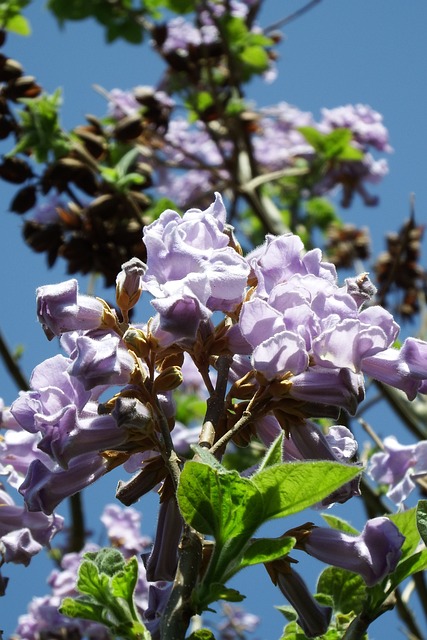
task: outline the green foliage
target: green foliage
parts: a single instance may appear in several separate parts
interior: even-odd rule
[[[267,468],[277,464],[281,464],[283,457],[283,434],[282,431],[267,451],[264,457],[259,466],[258,471],[259,472]]]
[[[26,18],[21,13],[22,9],[29,5],[31,0],[8,0],[0,3],[0,28],[17,34],[23,36],[27,36],[31,34],[31,29],[30,24]]]
[[[418,503],[416,513],[417,528],[423,541],[427,546],[427,500],[420,500]]]
[[[310,227],[317,227],[323,231],[326,231],[330,224],[339,220],[334,207],[332,203],[324,198],[318,197],[313,197],[305,203],[305,208],[308,218],[307,222]]]
[[[329,160],[352,161],[360,161],[363,157],[363,152],[356,148],[351,144],[353,138],[352,133],[349,129],[343,128],[338,128],[329,133],[324,134],[312,127],[300,127],[299,130],[311,146],[312,146],[322,159]]]
[[[188,426],[195,422],[201,423],[206,410],[206,401],[197,394],[195,393],[185,393],[179,390],[174,393],[174,398],[176,405],[176,419],[180,422]],[[150,210],[150,221],[151,219],[151,213],[155,209],[154,208]],[[172,207],[166,207],[161,209],[163,211],[166,209]],[[144,212],[145,215],[148,212]]]
[[[221,34],[227,43],[243,80],[247,81],[255,74],[260,74],[267,70],[269,63],[269,57],[266,48],[272,45],[273,41],[262,34],[250,31],[242,18],[230,16],[226,14],[220,21],[220,26]]]
[[[77,581],[77,589],[82,595],[76,598],[64,598],[60,608],[60,613],[67,616],[92,620],[105,625],[109,628],[113,636],[123,637],[129,640],[149,640],[150,635],[136,613],[133,596],[138,576],[138,564],[135,556],[126,563],[121,553],[117,549],[105,548],[97,552],[86,553],[80,566]]]
[[[271,539],[267,538],[253,539],[246,548],[243,555],[240,568],[253,565],[272,561],[280,558],[288,554],[292,549],[295,543],[295,539],[291,537],[282,537]]]
[[[57,89],[52,95],[44,94],[37,98],[31,99],[27,98],[19,100],[27,107],[18,114],[21,121],[22,133],[15,147],[8,155],[14,155],[18,153],[27,152],[31,153],[38,163],[43,163],[51,159],[58,159],[67,153],[70,148],[70,141],[62,131],[59,121],[59,109],[62,102],[60,89]]]
[[[241,569],[250,565],[272,561],[287,555],[295,543],[294,538],[253,539],[254,532],[267,520],[293,514],[324,498],[361,471],[357,468],[330,462],[276,463],[280,456],[282,439],[278,438],[267,453],[259,471],[250,479],[241,477],[235,470],[229,472],[208,452],[199,447],[194,447],[195,453],[202,461],[187,461],[181,474],[177,494],[180,510],[186,522],[200,533],[214,537],[215,545],[208,569],[194,597],[198,611],[202,611],[215,599],[229,599],[235,595],[225,588],[226,582]]]
[[[138,187],[145,183],[145,178],[140,174],[132,171],[132,166],[136,161],[140,151],[136,148],[128,149],[122,145],[118,145],[111,149],[113,156],[117,156],[117,162],[114,167],[100,166],[100,174],[104,180],[114,186],[117,191],[124,193],[135,186]]]
[[[343,532],[353,535],[358,535],[360,532],[356,529],[352,527],[349,523],[342,519],[336,516],[327,513],[323,513],[322,517],[327,523],[330,527]]]
[[[363,580],[359,575],[343,569],[335,567],[327,567],[321,574],[318,581],[317,588],[318,593],[329,595],[333,600],[334,606],[334,610],[346,614],[353,612],[357,614],[361,612],[366,595],[367,588]]]
[[[62,27],[67,20],[76,21],[92,18],[106,28],[105,35],[106,41],[110,43],[118,39],[122,39],[132,44],[139,44],[143,41],[144,31],[140,18],[149,11],[151,3],[140,2],[138,6],[133,6],[132,0],[121,0],[121,2],[105,2],[105,0],[49,0],[47,5]]]
[[[212,631],[202,628],[204,629],[199,629],[191,634],[188,638],[188,640],[215,640],[215,636],[213,635]]]
[[[343,465],[335,462],[320,461],[318,462],[299,462],[277,465],[264,469],[253,476],[252,480],[263,496],[265,520],[287,516],[300,511],[320,501],[344,484],[359,474],[360,470],[355,467]]]

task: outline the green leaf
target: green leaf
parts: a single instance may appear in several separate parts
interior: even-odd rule
[[[390,576],[393,587],[394,588],[400,584],[404,580],[413,574],[426,569],[427,567],[427,549],[424,549],[408,557],[404,561],[399,563],[394,573]]]
[[[322,517],[328,524],[331,528],[348,533],[352,535],[358,535],[360,532],[349,524],[349,523],[339,517],[324,513],[323,512]]]
[[[99,602],[103,602],[105,599],[105,593],[108,593],[109,579],[105,573],[100,573],[95,563],[91,560],[86,560],[81,563],[76,586],[81,593],[91,596]]]
[[[125,565],[123,569],[114,575],[111,580],[111,592],[113,596],[124,598],[129,603],[132,608],[133,604],[133,594],[137,583],[138,575],[138,563],[136,558],[134,555]]]
[[[325,198],[315,197],[307,201],[305,205],[306,211],[309,218],[308,223],[317,225],[320,229],[324,230],[328,228],[331,223],[337,220],[335,209],[331,202]]]
[[[338,160],[343,161],[360,161],[363,159],[364,155],[363,151],[354,147],[349,144],[336,154],[335,156]]]
[[[425,545],[427,545],[427,500],[419,500],[416,510],[416,522],[418,531]]]
[[[317,591],[322,594],[330,595],[333,599],[334,603],[334,609],[343,613],[349,613],[353,611],[357,614],[362,611],[364,602],[366,599],[367,588],[362,578],[357,574],[335,567],[328,567],[320,574],[317,586]]]
[[[303,126],[305,127],[299,127],[298,130],[304,137],[309,144],[318,152],[323,152],[325,145],[325,135],[316,129],[312,127]]]
[[[242,62],[247,65],[254,69],[255,71],[260,72],[266,70],[269,64],[269,60],[268,55],[265,49],[257,45],[252,46],[248,46],[243,49],[239,56]]]
[[[188,13],[195,10],[196,6],[196,0],[165,0],[164,5],[165,7],[178,14],[183,14]]]
[[[336,462],[320,461],[316,462],[296,462],[274,465],[255,474],[251,479],[262,495],[264,502],[264,516],[265,520],[287,516],[300,511],[320,501],[351,480],[361,472],[360,468],[353,466],[340,464]]]
[[[6,21],[5,28],[6,30],[17,34],[22,36],[26,36],[31,35],[31,27],[29,22],[24,16],[20,15],[15,15]]]
[[[188,640],[215,640],[215,637],[211,631],[207,629],[198,629],[198,630],[194,632],[189,636]]]
[[[114,576],[117,573],[125,568],[126,563],[122,554],[119,550],[108,547],[105,547],[95,552],[89,552],[84,555],[84,557],[94,562],[100,573],[103,573],[110,577]]]
[[[324,138],[324,147],[323,151],[325,156],[328,158],[333,158],[339,156],[342,151],[348,146],[352,139],[352,133],[349,129],[343,128],[338,128],[327,134]]]
[[[231,472],[221,473],[206,464],[194,461],[187,461],[181,474],[177,492],[177,496],[180,509],[185,521],[201,533],[207,535],[213,535],[217,541],[226,541],[243,533],[249,538],[262,521],[262,500],[256,488],[250,480],[240,477],[237,472]]]
[[[212,454],[205,448],[196,444],[191,446],[191,448],[198,457],[199,461],[209,466],[214,469],[219,473],[227,473],[227,469],[218,461],[216,457]]]
[[[59,613],[72,618],[80,618],[88,620],[92,620],[98,622],[103,623],[103,615],[104,607],[103,605],[81,599],[74,599],[66,596],[59,607]]]
[[[407,557],[412,555],[419,545],[420,539],[420,533],[417,526],[417,513],[416,508],[412,508],[395,514],[389,514],[388,517],[398,528],[401,533],[405,536],[405,540],[401,549],[402,553],[401,562]]]
[[[270,539],[266,538],[254,539],[248,546],[243,555],[240,568],[256,564],[268,562],[278,559],[288,554],[292,549],[296,541],[296,538],[287,537]]]
[[[237,589],[229,588],[222,584],[214,583],[209,586],[209,602],[214,602],[220,600],[225,600],[231,602],[240,602],[244,600],[245,596],[241,594]]]
[[[277,438],[273,442],[270,447],[267,451],[259,467],[258,472],[263,470],[276,464],[280,464],[283,459],[283,432],[281,432]]]
[[[290,622],[295,621],[296,621],[297,617],[297,614],[295,610],[292,606],[288,605],[278,605],[274,607],[285,617],[285,619]]]

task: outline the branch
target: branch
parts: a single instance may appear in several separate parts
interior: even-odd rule
[[[22,390],[27,391],[30,389],[29,384],[11,353],[0,331],[0,354],[7,369],[11,377],[17,386],[18,390]]]
[[[320,0],[311,0],[310,2],[302,7],[291,14],[271,25],[264,30],[264,33],[277,30],[293,21],[312,9],[322,1]]]

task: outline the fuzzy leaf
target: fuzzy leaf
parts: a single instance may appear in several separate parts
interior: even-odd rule
[[[317,462],[298,462],[286,463],[272,466],[257,473],[252,477],[252,481],[259,490],[264,500],[264,512],[265,520],[287,516],[300,511],[320,501],[344,484],[358,475],[361,470],[357,467],[326,461]]]

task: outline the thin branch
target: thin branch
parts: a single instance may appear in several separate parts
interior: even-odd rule
[[[302,7],[291,14],[267,27],[264,31],[266,33],[279,29],[300,17],[304,14],[312,9],[322,1],[320,0],[311,0],[310,2]]]
[[[30,387],[28,382],[17,363],[15,359],[12,355],[0,331],[0,354],[7,369],[11,377],[17,386],[18,390],[28,391]]]

